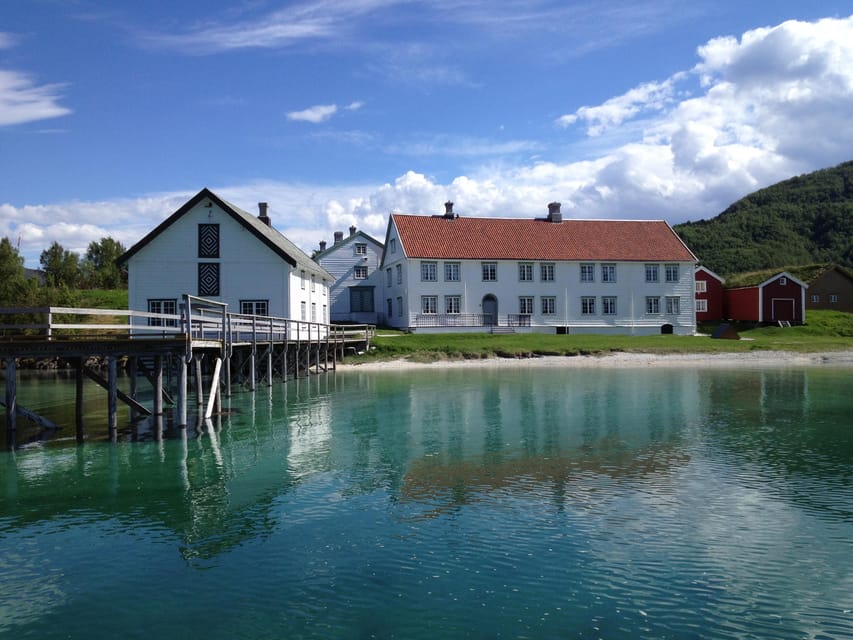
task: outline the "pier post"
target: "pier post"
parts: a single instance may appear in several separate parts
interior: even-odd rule
[[[156,355],[154,362],[154,379],[155,383],[154,387],[153,412],[155,416],[161,416],[163,412],[163,374],[164,370],[163,363],[163,357],[160,355]]]
[[[129,389],[129,397],[134,400],[138,400],[137,387],[137,356],[130,356],[128,360]],[[135,408],[131,406],[130,413],[131,421],[135,422],[138,416]]]
[[[5,359],[6,383],[6,418],[7,440],[10,448],[14,446],[16,438],[16,418],[17,408],[16,385],[16,365],[15,358],[11,357]]]
[[[187,403],[188,371],[187,362],[185,357],[182,353],[179,358],[180,362],[179,374],[178,375],[177,395],[176,412],[177,410],[176,420],[177,426],[183,428],[187,427]]]
[[[204,396],[202,375],[201,356],[194,356],[195,364],[196,394],[197,413],[200,417],[202,413],[203,401]]]
[[[108,358],[108,424],[109,438],[111,442],[117,441],[117,367],[116,356],[110,355]]]
[[[84,374],[84,358],[81,356],[76,359],[75,394],[75,424],[76,440],[78,444],[82,444],[84,441],[83,402]]]
[[[249,390],[253,392],[255,391],[256,383],[256,355],[254,345],[249,357],[250,361],[249,384]]]

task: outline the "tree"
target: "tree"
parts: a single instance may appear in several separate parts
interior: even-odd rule
[[[80,268],[78,255],[63,248],[58,242],[54,241],[49,249],[42,251],[40,258],[40,263],[45,273],[45,277],[48,284],[55,287],[64,287],[74,288],[78,286],[80,278]]]
[[[4,237],[0,242],[0,307],[11,307],[20,305],[26,292],[27,288],[23,257],[19,255],[17,248],[12,245],[8,238]]]
[[[86,274],[89,285],[96,288],[113,289],[121,288],[126,286],[127,278],[127,273],[116,265],[116,261],[125,251],[125,247],[119,242],[109,237],[103,237],[97,242],[90,242],[84,260],[83,269]]]

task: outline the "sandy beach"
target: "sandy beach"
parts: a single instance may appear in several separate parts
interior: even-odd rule
[[[853,351],[840,351],[809,353],[774,351],[756,351],[745,353],[680,354],[616,353],[598,356],[547,356],[523,358],[491,358],[464,360],[441,360],[427,363],[400,359],[352,364],[338,363],[338,371],[380,371],[421,369],[531,367],[608,368],[718,367],[722,368],[743,367],[801,367],[806,366],[853,367]]]

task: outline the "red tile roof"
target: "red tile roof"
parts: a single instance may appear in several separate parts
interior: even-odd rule
[[[578,261],[696,261],[695,257],[665,221],[595,220],[566,220],[556,223],[541,219],[473,218],[393,214],[391,218],[398,231],[405,254],[410,258],[445,259],[482,259]]]

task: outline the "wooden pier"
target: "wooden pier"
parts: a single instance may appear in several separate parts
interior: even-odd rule
[[[179,315],[123,310],[59,308],[0,309],[0,356],[5,374],[5,421],[8,446],[15,448],[19,416],[50,430],[59,427],[17,403],[17,370],[20,359],[43,360],[59,358],[74,367],[76,384],[75,424],[78,443],[84,441],[83,385],[86,378],[105,388],[108,396],[107,429],[111,441],[117,438],[118,425],[117,408],[120,401],[130,407],[132,417],[153,415],[162,423],[165,405],[172,405],[174,426],[187,427],[189,398],[194,395],[198,418],[209,418],[220,411],[222,394],[230,396],[234,387],[254,391],[256,386],[333,370],[345,354],[367,350],[376,331],[373,325],[333,325],[280,318],[229,313],[225,304],[185,294]],[[138,402],[138,380],[145,379],[153,391],[152,407]],[[119,365],[126,367],[130,387],[127,393],[118,388]]]

